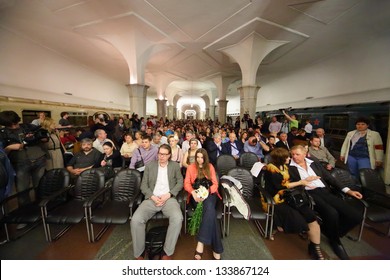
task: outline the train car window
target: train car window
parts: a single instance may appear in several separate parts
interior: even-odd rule
[[[324,128],[327,129],[344,129],[347,127],[348,127],[349,116],[346,114],[341,115],[337,114],[339,115],[324,115]]]
[[[84,112],[69,112],[69,117],[68,119],[71,124],[75,127],[80,127],[87,126],[88,124],[88,113]]]
[[[25,123],[31,123],[33,120],[38,118],[38,113],[40,112],[44,112],[46,116],[47,117],[51,117],[51,111],[41,110],[22,110],[22,122]]]

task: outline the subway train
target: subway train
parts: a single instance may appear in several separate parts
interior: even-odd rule
[[[60,117],[61,112],[69,112],[69,117],[68,119],[74,127],[87,127],[92,119],[93,120],[96,115],[102,114],[107,120],[112,115],[116,118],[125,114],[132,114],[128,111],[123,111],[107,107],[107,108],[90,106],[80,106],[73,104],[66,104],[58,102],[52,102],[32,100],[24,98],[16,98],[0,97],[0,111],[9,110],[15,111],[21,118],[21,123],[30,123],[35,119],[36,119],[39,112],[44,112],[46,116],[52,118],[57,124],[61,116]]]
[[[345,105],[307,108],[286,108],[286,112],[289,114],[295,114],[302,128],[305,126],[305,122],[308,118],[313,126],[313,130],[317,128],[324,128],[326,134],[331,136],[335,144],[336,150],[340,151],[347,132],[355,129],[355,122],[357,118],[362,116],[370,118],[371,123],[369,128],[380,133],[385,147],[387,142],[390,102],[382,102],[380,103],[368,103]],[[257,112],[257,116],[259,116],[265,121],[264,128],[267,128],[270,121],[273,116],[276,116],[279,121],[283,121],[284,117],[281,107],[280,110]]]
[[[128,225],[112,225],[101,239],[93,243],[88,242],[84,223],[80,223],[73,226],[68,233],[54,242],[46,242],[43,230],[39,224],[25,235],[0,245],[0,258],[4,260],[22,259],[26,260],[43,259],[70,259],[74,260],[89,259],[131,259],[130,236]],[[224,255],[225,259],[273,259],[277,260],[294,259],[309,259],[307,252],[307,240],[302,236],[291,234],[278,233],[275,237],[275,241],[260,237],[255,224],[251,221],[231,219],[231,234],[222,240],[226,249]],[[292,108],[287,111],[297,115],[302,126],[308,117],[312,122],[314,128],[322,127],[341,145],[347,131],[354,129],[354,123],[357,117],[363,115],[368,116],[372,122],[372,128],[380,132],[385,142],[387,137],[389,110],[389,102],[384,103],[370,103],[346,106],[338,106],[315,108]],[[57,121],[61,111],[68,111],[71,116],[71,123],[80,126],[87,126],[89,117],[102,113],[106,117],[111,114],[115,116],[130,112],[119,112],[105,108],[83,108],[58,104],[32,103],[27,100],[11,101],[2,99],[0,103],[0,110],[14,110],[21,116],[23,122],[28,123],[35,119],[37,113],[42,111]],[[352,259],[358,260],[375,259],[390,259],[390,239],[366,228],[363,233],[362,241],[358,242],[343,238]],[[195,244],[195,239],[187,234],[182,234],[179,238],[174,259],[179,260],[187,260],[193,257],[191,249]],[[267,121],[273,116],[277,116],[280,121],[284,117],[280,111],[270,111],[257,114]],[[325,245],[325,253],[329,259],[337,259],[333,252]],[[358,227],[348,236],[353,239],[358,234]],[[382,231],[386,230],[386,224],[374,225]],[[11,226],[10,231],[12,235],[18,234],[18,230]],[[208,259],[213,257],[209,251],[203,256]],[[3,230],[0,234],[1,241],[5,238]],[[69,251],[69,244],[73,244],[73,249]],[[240,244],[240,246],[233,246],[233,244]]]

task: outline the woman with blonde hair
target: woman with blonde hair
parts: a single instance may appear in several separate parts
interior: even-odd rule
[[[141,131],[136,131],[135,134],[135,138],[134,142],[138,145],[139,148],[142,144],[142,138],[143,132]]]
[[[46,170],[49,170],[59,168],[64,168],[64,162],[63,155],[61,149],[61,142],[57,134],[56,133],[56,125],[53,119],[47,117],[42,121],[41,126],[42,128],[47,130],[49,134],[49,137],[48,142],[45,143],[45,147],[47,151]]]
[[[183,154],[182,150],[178,145],[179,138],[175,135],[169,135],[168,140],[168,142],[171,148],[171,155],[170,160],[177,162],[181,165],[179,166],[182,167],[182,164]]]

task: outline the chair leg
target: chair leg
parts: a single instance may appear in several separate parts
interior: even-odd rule
[[[10,238],[8,228],[8,226],[5,222],[4,224],[4,228],[6,235],[6,240],[4,241],[9,242],[10,240]]]
[[[387,237],[390,237],[390,222],[389,224],[389,229],[388,227]]]
[[[268,237],[270,240],[274,240],[272,239],[271,239],[273,235],[273,224],[274,210],[274,206],[273,204],[270,208],[270,214],[268,218],[270,219],[269,224],[268,233]]]
[[[363,231],[366,219],[367,208],[365,207],[364,206],[363,215],[362,221],[360,225],[359,232],[358,236],[357,241],[361,241]]]
[[[187,209],[185,204],[184,208],[185,206],[184,211],[184,233],[187,234]]]
[[[230,221],[231,215],[230,206],[228,206],[227,220],[226,235],[228,237],[230,233]]]
[[[84,209],[84,214],[86,223],[87,235],[88,240],[90,243],[94,242],[94,237],[93,226],[91,222],[90,221],[91,213],[91,209],[86,207]]]

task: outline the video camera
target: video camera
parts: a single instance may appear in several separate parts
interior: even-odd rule
[[[292,108],[293,107],[290,107],[286,108],[282,108],[278,110],[283,113],[283,111],[287,112],[291,110]]]
[[[21,125],[22,130],[21,132],[17,134],[13,133],[4,127],[1,131],[2,137],[6,143],[3,143],[7,146],[13,144],[23,144],[27,146],[30,145],[34,145],[38,143],[42,140],[48,140],[50,136],[49,137],[49,132],[45,129],[38,127],[38,128],[34,126],[34,127],[26,125]]]

